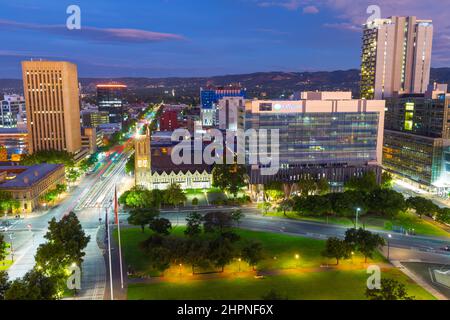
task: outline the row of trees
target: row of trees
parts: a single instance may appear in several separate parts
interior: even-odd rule
[[[6,274],[0,273],[0,299],[11,300],[52,300],[61,298],[64,291],[67,279],[71,275],[69,269],[72,265],[81,266],[85,255],[84,250],[89,242],[91,237],[86,236],[75,213],[71,212],[59,221],[54,218],[50,221],[48,231],[44,238],[48,241],[39,246],[35,258],[36,263],[33,269],[22,278],[9,283]]]
[[[12,193],[5,191],[0,190],[0,213],[4,214],[5,213],[16,210],[21,207],[20,206],[20,202],[16,199],[14,199]]]
[[[372,213],[392,218],[407,208],[407,204],[402,194],[390,189],[383,189],[379,188],[372,191],[351,190],[340,193],[333,193],[322,195],[303,197],[294,197],[294,202],[293,206],[294,210],[303,215],[313,215],[318,216],[331,215],[347,217],[356,215],[354,214],[358,207],[360,214]]]
[[[52,203],[62,194],[67,191],[67,186],[64,184],[57,184],[55,188],[54,189],[49,191],[45,194],[43,196],[42,195],[40,200],[47,203]]]
[[[140,246],[144,253],[148,256],[153,268],[163,274],[172,265],[190,265],[194,275],[197,268],[208,272],[219,268],[222,273],[226,265],[237,259],[244,261],[255,268],[258,263],[263,257],[263,249],[260,243],[252,241],[241,242],[240,236],[233,232],[232,226],[239,223],[243,216],[239,210],[232,213],[212,212],[203,216],[195,212],[191,213],[187,219],[187,226],[185,230],[185,237],[177,237],[170,234],[171,225],[168,220],[154,217],[149,224],[150,229],[154,232],[146,241],[142,242]]]
[[[372,232],[362,229],[351,229],[347,230],[344,240],[334,237],[327,239],[325,250],[321,253],[324,257],[336,259],[337,266],[342,259],[349,259],[356,252],[361,253],[365,258],[365,264],[368,258],[373,258],[374,253],[381,247],[385,245],[385,240],[380,235],[371,233]]]
[[[183,205],[187,199],[186,195],[178,184],[172,184],[165,190],[149,190],[141,186],[136,186],[122,194],[119,199],[119,203],[124,206],[131,209],[156,208],[160,208],[162,205],[177,206]]]

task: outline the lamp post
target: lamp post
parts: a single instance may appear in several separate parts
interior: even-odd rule
[[[298,253],[297,255],[296,253],[295,258],[297,262],[296,266],[297,264],[297,269],[299,266],[299,261],[300,257]]]
[[[388,261],[390,261],[390,240],[392,237],[392,235],[390,234],[388,234],[387,245],[388,243]]]
[[[241,271],[241,263],[242,259],[240,258],[238,259],[239,265],[239,274]]]
[[[362,208],[357,207],[359,208],[356,208],[356,214],[355,225],[355,229],[359,228],[358,227],[358,220],[361,209]]]

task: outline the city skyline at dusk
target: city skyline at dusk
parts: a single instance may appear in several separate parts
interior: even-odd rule
[[[450,34],[450,23],[437,6],[430,6],[423,2],[405,1],[398,5],[385,1],[359,1],[355,4],[350,1],[338,1],[281,0],[271,1],[250,0],[216,1],[198,1],[191,3],[181,0],[140,2],[131,0],[126,6],[108,1],[76,1],[63,1],[57,2],[45,0],[38,3],[30,1],[0,2],[3,10],[0,14],[0,36],[7,45],[0,50],[0,78],[20,78],[20,61],[30,59],[67,60],[77,64],[81,77],[136,77],[207,76],[265,71],[325,71],[360,68],[362,24],[370,17],[371,13],[366,13],[368,6],[374,4],[380,6],[382,18],[394,15],[416,15],[421,19],[432,19],[435,27],[432,67],[445,67],[450,65],[450,59],[446,55]],[[65,25],[68,15],[65,10],[73,3],[81,7],[81,30],[68,30]]]

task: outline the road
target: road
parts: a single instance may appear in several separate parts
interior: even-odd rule
[[[242,208],[245,217],[240,224],[240,227],[249,230],[271,232],[320,239],[326,239],[330,237],[344,237],[347,228],[337,225],[330,225],[319,223],[302,221],[264,216],[260,214],[259,210],[254,208]],[[450,253],[446,252],[440,249],[450,244],[450,238],[439,238],[416,236],[410,236],[401,234],[391,233],[392,237],[389,241],[392,257],[395,257],[396,249],[402,249],[402,259],[413,260],[423,260],[433,262],[450,263]],[[168,211],[163,212],[164,216],[171,220],[174,225],[180,225],[185,224],[185,219],[190,210],[178,212]],[[387,240],[389,232],[377,230],[370,230],[379,234]],[[202,209],[194,211],[201,213],[212,211],[211,209]],[[233,210],[237,208],[232,209],[217,208],[216,211]]]
[[[79,185],[73,189],[67,197],[56,207],[44,214],[14,222],[12,228],[5,234],[8,241],[12,242],[14,251],[14,263],[8,271],[9,277],[13,280],[24,276],[35,265],[34,256],[40,244],[45,242],[44,236],[47,231],[48,222],[53,218],[60,219],[69,212],[74,211],[77,215],[84,230],[91,238],[86,251],[86,256],[83,265],[82,290],[79,295],[85,299],[103,299],[106,278],[105,265],[102,252],[98,246],[97,235],[102,224],[99,218],[104,218],[104,208],[111,205],[114,194],[114,189],[125,177],[125,165],[129,155],[128,151],[119,151],[113,156],[106,158],[94,173],[83,178]]]

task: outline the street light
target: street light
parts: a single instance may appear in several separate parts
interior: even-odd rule
[[[358,227],[358,220],[359,214],[361,210],[361,208],[356,208],[356,213],[355,226],[356,230]]]
[[[392,235],[390,234],[388,234],[387,245],[388,243],[388,261],[390,261],[390,240],[392,237]]]
[[[183,266],[180,262],[179,267],[180,267],[179,272],[180,277],[182,273],[182,266]]]
[[[299,267],[299,262],[300,256],[301,255],[297,254],[296,253],[295,258],[297,262],[297,267]]]
[[[241,263],[242,259],[240,258],[238,259],[239,265],[239,272],[241,272]]]

